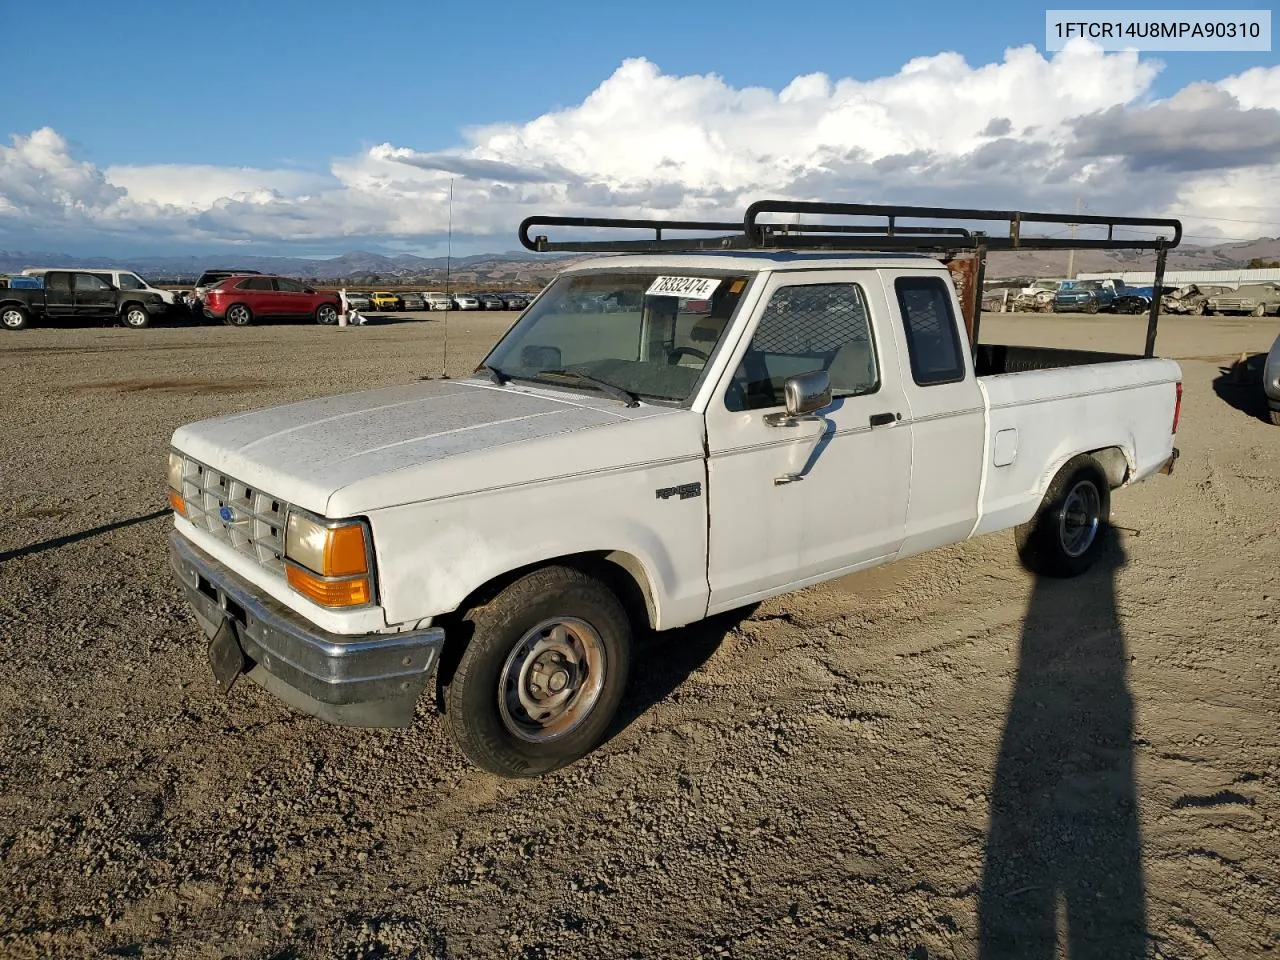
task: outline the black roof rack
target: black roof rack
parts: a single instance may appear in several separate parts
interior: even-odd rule
[[[782,250],[908,252],[940,255],[955,278],[971,343],[976,344],[981,313],[981,292],[987,254],[993,251],[1048,250],[1148,250],[1156,252],[1155,287],[1162,285],[1168,250],[1180,244],[1183,224],[1176,219],[892,205],[776,200],[760,200],[747,207],[742,222],[663,220],[544,216],[527,217],[519,226],[519,238],[525,248],[538,252],[662,253],[667,252]],[[544,234],[530,236],[532,228],[547,226],[655,231],[652,239],[575,240],[553,241]],[[1025,236],[1023,230],[1029,225],[1106,227],[1106,237]],[[880,223],[765,223],[761,218],[768,215],[811,215],[884,220]],[[1144,356],[1153,357],[1160,297],[1152,297]],[[999,234],[958,226],[958,222],[999,224]],[[710,233],[716,235],[678,239],[663,237],[663,231]],[[1142,238],[1117,238],[1116,230],[1140,230],[1152,235]],[[901,219],[933,221],[926,224],[899,224]]]
[[[1156,250],[1177,247],[1182,237],[1182,223],[1175,219],[892,205],[763,200],[750,204],[742,222],[626,219],[583,217],[535,216],[524,219],[519,228],[520,242],[528,249],[541,252],[679,252],[715,250],[779,250],[925,252],[942,253],[969,250]],[[530,236],[531,229],[543,226],[654,230],[654,239],[571,240],[553,241],[544,234]],[[1026,225],[1073,225],[1106,227],[1106,238],[1071,238],[1023,235]],[[760,218],[767,214],[817,215],[884,219],[885,223],[768,223]],[[1002,232],[996,234],[955,226],[958,221],[1000,223]],[[1171,234],[1139,238],[1117,238],[1116,229],[1140,229],[1148,232],[1167,231]],[[664,231],[713,233],[717,236],[672,239],[663,236]],[[900,219],[936,221],[926,225],[899,225]]]

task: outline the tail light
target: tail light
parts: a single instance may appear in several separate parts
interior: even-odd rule
[[[1175,408],[1173,416],[1172,433],[1176,434],[1179,424],[1183,390],[1183,386],[1181,381],[1176,383],[1176,393]]]

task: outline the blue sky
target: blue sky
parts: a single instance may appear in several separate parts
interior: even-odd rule
[[[703,2],[624,4],[581,2],[441,4],[398,2],[337,3],[332,0],[166,4],[119,1],[110,8],[75,1],[20,11],[22,33],[48,42],[7,44],[0,144],[45,128],[57,132],[69,163],[89,165],[140,203],[169,204],[180,187],[153,198],[139,181],[197,166],[275,171],[247,186],[306,196],[333,186],[335,160],[363,157],[379,143],[424,156],[461,151],[494,158],[501,152],[468,139],[468,130],[492,124],[525,124],[549,113],[578,107],[629,58],[645,57],[664,77],[718,76],[732,90],[761,87],[780,92],[798,76],[815,73],[867,82],[896,75],[909,60],[955,51],[974,69],[1003,62],[1007,48],[1030,44],[1044,52],[1044,4],[996,2],[966,8],[950,3],[873,4],[824,0],[802,4]],[[1161,53],[1142,57],[1165,64],[1136,99],[1167,98],[1198,82],[1212,82],[1276,64],[1274,53]],[[381,235],[360,218],[337,225],[336,194],[318,216],[334,217],[334,236],[271,236],[272,226],[246,232],[237,242],[308,246],[434,248],[439,230],[434,220],[418,234],[402,224]],[[0,164],[0,245],[57,241],[33,214],[23,226],[5,218],[5,168]],[[222,219],[203,217],[180,241],[196,245],[229,239]],[[103,236],[119,234],[126,215],[150,221],[104,194],[95,201],[113,210]],[[626,178],[608,171],[580,170],[561,156],[553,162],[618,191]],[[1270,76],[1252,83],[1254,106],[1272,110]],[[627,109],[653,112],[646,129],[661,131],[663,101],[657,98]],[[486,200],[512,196],[490,184]],[[147,168],[129,180],[119,168]],[[1126,3],[1126,8],[1159,8],[1159,4]],[[520,162],[519,150],[503,161]]]

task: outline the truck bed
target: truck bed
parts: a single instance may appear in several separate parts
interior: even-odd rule
[[[1043,370],[1064,367],[1137,360],[1144,358],[1140,355],[1102,352],[1066,348],[1034,347],[979,343],[975,352],[975,372],[978,377]]]

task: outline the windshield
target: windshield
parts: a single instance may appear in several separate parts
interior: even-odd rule
[[[590,377],[646,399],[684,403],[691,396],[750,279],[746,275],[696,277],[661,275],[656,272],[595,272],[559,277],[493,350],[484,363],[502,375],[582,389],[593,389],[585,380],[554,375],[557,370]]]

